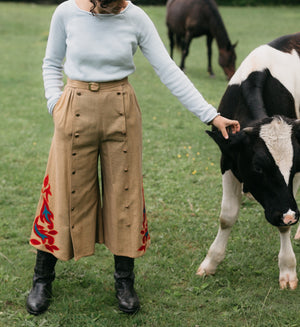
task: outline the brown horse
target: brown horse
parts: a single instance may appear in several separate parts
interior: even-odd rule
[[[168,29],[168,34],[170,42],[170,54],[173,59],[173,49],[175,44],[181,47],[182,53],[180,68],[184,71],[185,65],[185,60],[189,52],[189,47],[193,38],[206,35],[208,62],[208,71],[210,76],[214,76],[211,63],[212,51],[212,42],[215,37],[219,50],[219,64],[223,69],[228,79],[235,73],[235,63],[236,59],[235,48],[236,44],[232,45],[227,33],[226,29],[216,3],[214,0],[168,0],[167,5],[167,11],[166,22]]]

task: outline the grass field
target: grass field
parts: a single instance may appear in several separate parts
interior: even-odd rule
[[[182,106],[161,83],[149,64],[138,51],[136,58],[137,72],[129,79],[135,88],[143,112],[144,160],[143,170],[146,201],[152,244],[145,256],[136,261],[136,286],[142,306],[138,314],[130,316],[119,313],[114,293],[113,276],[113,257],[103,245],[97,245],[95,255],[77,261],[59,262],[56,269],[57,277],[53,285],[54,300],[48,312],[38,317],[30,316],[25,309],[25,300],[31,285],[35,255],[35,251],[28,243],[53,131],[52,119],[47,112],[40,67],[44,55],[50,19],[55,7],[9,3],[0,3],[0,291],[0,326],[86,327],[97,326],[193,327],[200,326],[269,326],[300,326],[300,287],[294,291],[279,291],[277,257],[279,250],[279,236],[277,230],[266,222],[262,208],[255,202],[244,199],[240,217],[231,235],[225,259],[214,277],[198,278],[195,273],[216,234],[221,197],[221,175],[219,169],[219,151],[204,131],[208,128]],[[237,42],[237,65],[254,48],[281,35],[299,31],[300,7],[220,7],[232,43]],[[206,72],[206,56],[205,39],[193,40],[189,57],[186,62],[186,73],[208,101],[217,107],[226,87],[225,77],[217,62],[217,49],[215,43],[213,62],[216,78],[210,79]],[[164,7],[144,7],[154,21],[164,42],[168,48]],[[293,242],[296,257],[300,262],[300,245]],[[176,63],[181,57],[176,53]]]

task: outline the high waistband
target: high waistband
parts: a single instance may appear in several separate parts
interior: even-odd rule
[[[128,79],[127,77],[121,80],[105,82],[86,82],[74,80],[72,80],[68,78],[67,82],[67,86],[83,89],[89,90],[93,92],[97,92],[100,90],[108,89],[114,87],[123,85],[128,83]]]

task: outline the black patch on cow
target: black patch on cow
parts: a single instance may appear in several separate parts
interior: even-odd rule
[[[293,180],[296,173],[300,172],[300,123],[299,121],[295,121],[293,124],[292,135],[292,142],[294,153],[292,170],[291,171],[290,179],[289,183],[292,185]]]
[[[237,159],[242,148],[249,146],[249,139],[246,133],[242,131],[242,132],[235,134],[231,134],[229,138],[225,139],[219,131],[206,131],[209,136],[214,140],[219,147],[222,153],[221,162],[221,171],[223,175],[227,170],[231,170],[237,179],[241,182],[243,182],[242,178],[239,172],[238,165],[238,161]]]
[[[297,34],[292,34],[283,36],[276,39],[267,44],[268,45],[278,50],[283,52],[290,53],[293,49],[297,51],[300,57],[300,33],[295,33]]]
[[[297,118],[295,110],[295,103],[293,95],[288,91],[280,81],[272,76],[268,70],[267,73],[268,77],[266,80],[263,90],[263,100],[267,114],[268,116],[281,115],[293,119]]]
[[[253,120],[251,113],[247,107],[246,103],[242,95],[242,90],[240,85],[229,85],[226,90],[221,100],[219,107],[219,111],[221,115],[230,119],[236,119],[239,121],[242,128],[248,125],[249,121]]]
[[[246,80],[241,83],[242,95],[246,104],[247,108],[249,108],[250,113],[252,117],[252,120],[258,120],[263,118],[267,116],[266,110],[264,106],[264,101],[263,97],[264,91],[264,87],[266,83],[268,78],[271,78],[268,70],[261,71],[263,72],[257,71],[253,72],[248,76]]]
[[[265,117],[277,115],[283,115],[290,118],[296,118],[294,97],[292,95],[279,80],[273,77],[268,69],[261,72],[256,71],[251,73],[240,85],[233,84],[228,86],[221,100],[219,111],[221,115],[231,119],[237,119],[240,123],[241,127],[251,126],[261,119]]]

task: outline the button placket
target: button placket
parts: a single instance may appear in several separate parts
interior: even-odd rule
[[[125,101],[124,96],[125,92],[121,91],[117,91],[117,95],[121,101],[120,107],[119,110],[119,116],[122,117],[123,123],[123,130],[121,132],[122,135],[125,136],[127,135],[126,126],[126,120]]]
[[[122,108],[119,113],[121,117],[122,116],[123,116],[124,122],[124,128],[122,132],[122,133],[125,137],[126,141],[125,142],[122,150],[125,157],[123,169],[123,177],[124,175],[123,182],[123,192],[124,202],[125,212],[130,209],[130,201],[129,176],[128,172],[129,168],[128,161],[128,146],[127,142],[126,121],[126,115],[127,117],[126,108],[126,100],[124,96],[125,94],[124,90],[121,91],[123,92],[117,92],[117,95],[122,97]]]
[[[124,176],[123,181],[124,185],[123,183],[124,201],[125,199],[124,206],[127,211],[130,208],[129,203],[130,193],[128,192],[129,190],[129,183],[128,176],[129,178],[128,171],[128,149],[126,141],[122,150],[125,157],[123,169],[123,174]]]
[[[70,205],[71,209],[70,216],[70,225],[72,230],[74,230],[74,226],[76,203],[75,198],[77,194],[76,193],[76,170],[77,172],[76,162],[78,158],[78,150],[77,152],[74,148],[74,140],[75,134],[74,137],[72,139],[72,147],[71,166],[71,187],[70,192],[71,190],[70,199]]]
[[[80,137],[79,128],[80,124],[80,120],[79,120],[81,115],[78,109],[75,109],[73,113],[72,120],[72,135],[71,166],[71,182],[70,187],[71,185],[70,194],[70,227],[73,231],[75,227],[76,215],[77,210],[76,209],[77,205],[76,201],[77,197],[77,192],[76,185],[78,185],[77,180],[79,178],[78,173],[78,169],[77,165],[79,157],[79,151],[77,146],[79,145]],[[81,92],[77,91],[77,96],[81,96]]]

